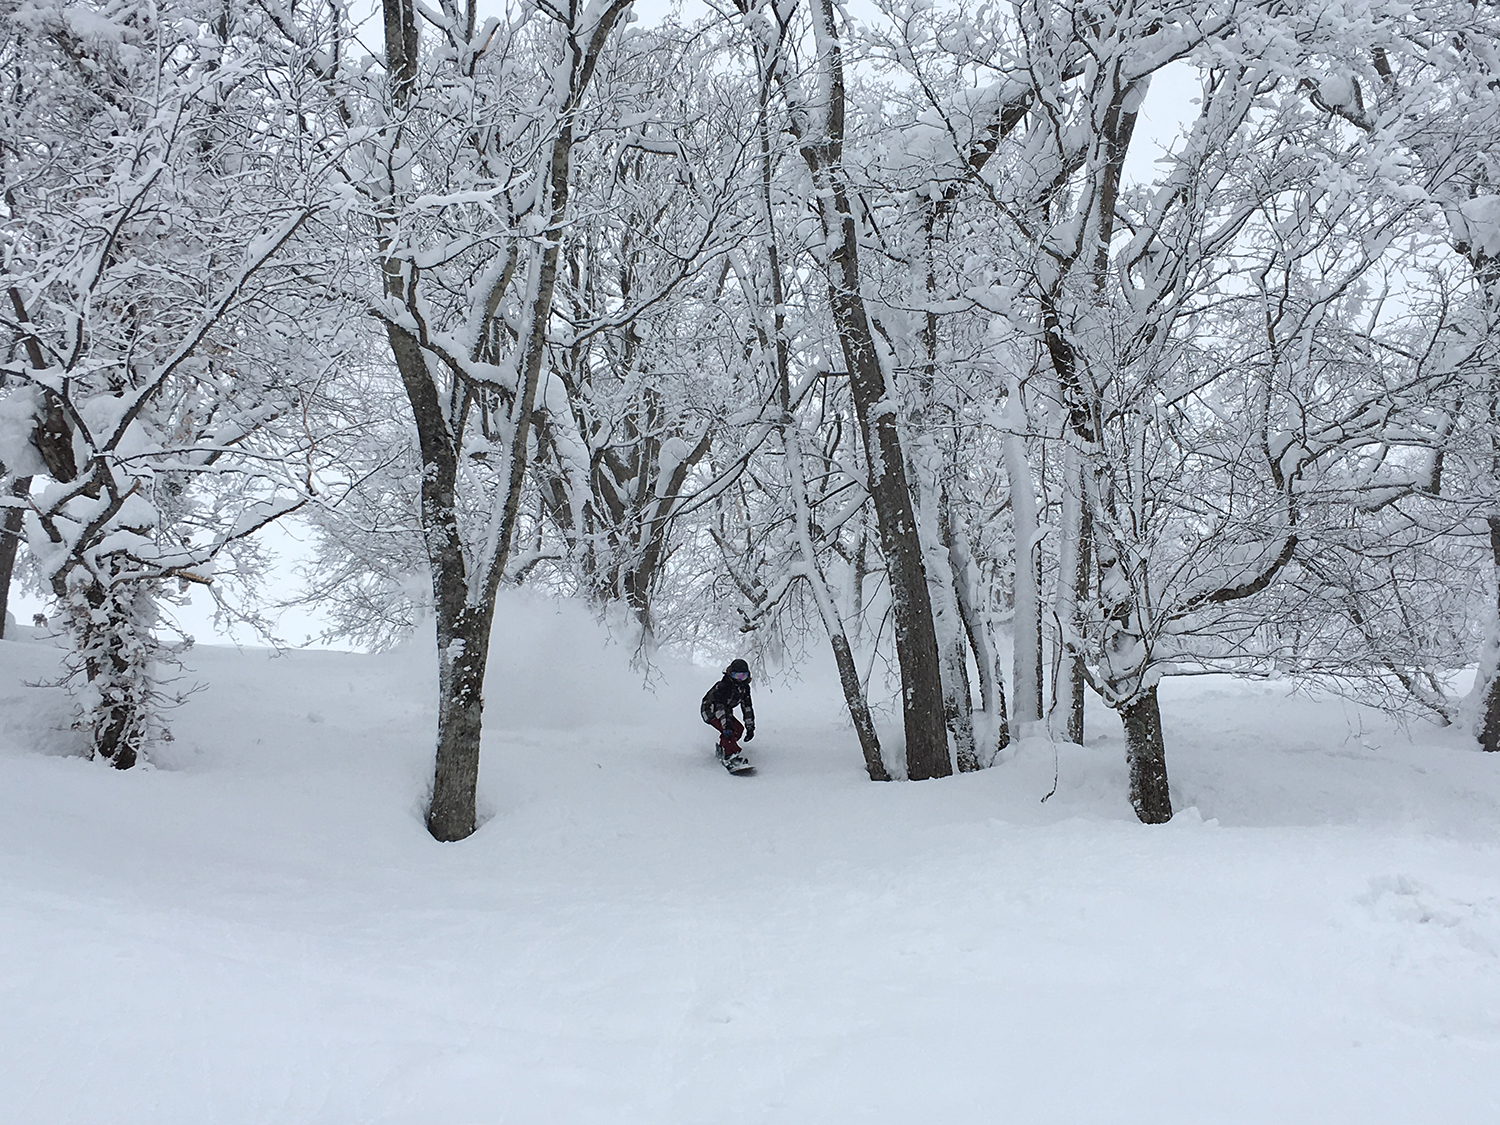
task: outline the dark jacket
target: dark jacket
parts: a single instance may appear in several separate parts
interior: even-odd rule
[[[704,721],[708,722],[714,718],[724,719],[730,716],[736,706],[742,708],[746,729],[754,729],[755,722],[749,681],[738,682],[730,678],[727,671],[723,678],[712,686],[702,699],[701,714]]]

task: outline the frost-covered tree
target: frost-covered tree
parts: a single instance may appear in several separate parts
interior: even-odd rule
[[[383,324],[411,411],[421,462],[420,524],[431,577],[440,674],[437,750],[428,826],[435,838],[454,841],[473,833],[485,670],[496,595],[509,559],[531,458],[533,417],[543,386],[565,227],[569,221],[575,144],[596,122],[584,116],[602,53],[630,4],[622,0],[523,10],[479,22],[476,6],[444,3],[435,21],[438,44],[425,54],[419,50],[418,10],[411,0],[384,0],[385,72],[383,84],[365,85],[353,126],[364,147],[350,172],[378,256],[379,288],[368,293],[368,307]]]
[[[722,428],[700,351],[724,325],[716,305],[723,284],[722,254],[744,222],[733,201],[744,192],[748,116],[731,76],[721,72],[721,35],[690,33],[671,22],[626,36],[601,59],[598,98],[607,100],[616,119],[629,124],[589,147],[575,166],[577,219],[565,233],[556,315],[566,326],[553,350],[546,388],[538,409],[535,479],[546,532],[574,585],[599,606],[626,607],[646,656],[654,649],[662,621],[654,605],[671,557],[673,525],[688,495],[688,482]]]
[[[169,654],[157,621],[165,583],[210,583],[215,559],[263,525],[298,505],[302,491],[289,458],[313,455],[281,424],[304,392],[298,376],[327,361],[329,341],[318,336],[318,302],[297,285],[299,243],[323,207],[316,168],[287,169],[280,152],[297,144],[295,93],[278,81],[264,52],[266,24],[248,4],[181,2],[149,6],[43,1],[5,11],[0,137],[5,301],[0,320],[8,337],[0,437],[11,527],[21,510],[27,546],[52,596],[69,643],[68,672],[94,755],[128,769],[162,733],[160,661]]]
[[[786,107],[786,127],[795,139],[809,177],[808,203],[822,231],[821,267],[828,286],[828,304],[849,384],[865,455],[867,485],[878,528],[892,610],[895,649],[900,670],[907,776],[915,780],[949,775],[954,767],[948,744],[944,691],[933,605],[909,479],[906,447],[898,420],[901,410],[893,357],[872,316],[869,298],[868,212],[858,202],[846,158],[849,108],[845,62],[846,36],[830,0],[811,0],[805,26],[799,23],[796,3],[741,4],[748,31],[758,39],[764,81],[774,83]]]
[[[1052,539],[1052,628],[1065,658],[1054,661],[1053,692],[1070,733],[1079,729],[1075,676],[1084,678],[1125,721],[1133,801],[1144,821],[1171,816],[1155,683],[1181,657],[1234,651],[1257,612],[1274,615],[1281,603],[1265,595],[1296,557],[1310,507],[1348,508],[1347,475],[1381,435],[1374,412],[1405,410],[1434,385],[1431,369],[1401,373],[1359,359],[1359,348],[1397,346],[1390,319],[1357,292],[1400,251],[1411,254],[1416,198],[1393,189],[1390,129],[1363,135],[1329,107],[1346,96],[1328,63],[1383,21],[1380,12],[1273,9],[1254,4],[1100,4],[1080,0],[965,13],[901,8],[881,47],[926,108],[916,124],[952,138],[927,195],[972,218],[928,309],[950,319],[965,306],[990,312],[1005,346],[989,349],[990,377],[978,384],[999,426],[1015,537],[1013,718],[1038,720],[1044,679],[1040,640],[1046,581],[1037,548]],[[1196,118],[1142,183],[1125,179],[1141,105],[1154,77],[1168,67],[1196,72],[1202,87]],[[1365,316],[1363,334],[1335,324]],[[997,151],[973,144],[990,129]]]
[[[658,192],[669,179],[635,176],[651,156],[681,162],[694,138],[654,124],[675,92],[656,42],[626,31],[627,1],[512,6],[483,19],[474,3],[427,9],[406,0],[385,0],[383,61],[368,66],[337,53],[341,9],[280,15],[287,41],[330,96],[317,121],[317,145],[343,153],[344,220],[364,247],[368,268],[345,289],[380,327],[383,357],[367,374],[388,404],[378,368],[393,370],[400,397],[403,428],[410,458],[355,442],[347,449],[349,495],[337,526],[344,569],[366,603],[386,616],[375,633],[402,619],[407,567],[428,571],[440,669],[437,745],[428,827],[439,840],[458,840],[473,832],[486,664],[497,591],[543,558],[621,596],[647,621],[667,514],[705,431],[653,386],[652,355],[635,323],[693,271],[714,224],[712,213],[666,212],[636,187],[643,178]],[[359,559],[367,546],[380,555],[371,568]]]

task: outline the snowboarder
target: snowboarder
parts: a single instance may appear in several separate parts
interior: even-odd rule
[[[717,749],[718,758],[732,773],[748,770],[751,766],[742,753],[738,743],[741,733],[747,742],[754,738],[755,722],[750,689],[751,674],[745,659],[735,658],[727,667],[722,679],[713,685],[703,698],[700,710],[704,722],[712,726],[720,732]],[[744,717],[743,725],[733,714],[735,707],[740,707]]]

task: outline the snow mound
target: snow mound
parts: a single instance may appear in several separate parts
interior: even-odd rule
[[[519,594],[504,600],[490,670],[480,791],[487,821],[468,842],[439,846],[424,833],[420,812],[431,761],[435,659],[430,638],[382,655],[195,647],[189,677],[206,685],[179,713],[157,768],[119,773],[81,759],[59,694],[23,685],[56,673],[56,647],[0,642],[0,1114],[13,1125],[204,1125],[477,1122],[1084,1122],[1481,1121],[1495,1116],[1500,1031],[1500,765],[1451,732],[1402,728],[1346,703],[1222,680],[1167,681],[1161,694],[1177,817],[1152,829],[1131,818],[1118,721],[1091,710],[1087,746],[1021,741],[990,771],[920,784],[870,784],[830,675],[758,685],[757,778],[731,778],[713,761],[696,702],[717,671],[670,664],[647,691],[629,655],[581,609]]]

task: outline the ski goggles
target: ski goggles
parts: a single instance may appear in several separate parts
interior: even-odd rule
[[[750,680],[750,674],[747,670],[743,672],[738,671],[730,673],[730,678],[738,682],[746,682]]]

